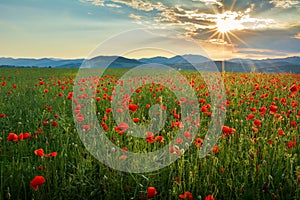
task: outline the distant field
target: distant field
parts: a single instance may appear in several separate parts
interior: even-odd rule
[[[79,137],[74,122],[73,114],[77,115],[75,119],[87,132],[93,127],[80,114],[82,106],[72,109],[72,101],[81,97],[72,95],[77,69],[34,69],[0,68],[0,186],[1,192],[0,199],[171,199],[300,199],[300,92],[300,74],[229,73],[221,74],[226,90],[226,101],[222,103],[226,110],[226,116],[221,136],[216,145],[211,148],[209,155],[201,159],[197,156],[208,128],[212,112],[211,101],[206,84],[201,76],[193,71],[180,71],[188,81],[183,84],[190,84],[198,98],[200,115],[199,128],[193,141],[188,134],[177,141],[171,153],[181,157],[169,166],[157,171],[141,174],[121,172],[103,165],[86,150]],[[128,109],[132,118],[137,125],[149,124],[149,110],[152,105],[159,104],[166,110],[167,120],[162,130],[157,135],[145,133],[147,139],[136,138],[127,134],[125,129],[114,122],[110,101],[114,98],[113,89],[118,79],[127,69],[109,69],[102,77],[96,77],[93,87],[97,118],[100,126],[106,130],[106,136],[115,144],[124,150],[123,154],[117,156],[121,162],[126,162],[126,151],[139,152],[154,151],[167,145],[181,127],[181,105],[171,89],[158,84],[149,84],[139,88],[128,100],[129,105],[118,112]],[[187,143],[192,143],[188,150],[183,154],[181,147]]]

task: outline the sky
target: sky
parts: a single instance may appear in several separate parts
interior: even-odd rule
[[[151,30],[161,29],[174,31],[174,35],[170,36],[179,38],[183,40],[191,40],[204,49],[208,56],[213,59],[249,58],[256,59],[275,58],[293,56],[300,56],[300,0],[262,0],[164,0],[158,1],[148,0],[45,0],[0,0],[0,57],[29,58],[84,58],[100,44],[127,31],[144,28]],[[103,54],[112,55],[118,53],[113,49],[126,48],[130,49],[128,41],[133,41],[142,35],[132,33],[128,38],[127,44],[120,41],[111,43],[106,51],[102,51]],[[129,57],[173,56],[163,51],[148,50],[135,54],[130,54]],[[184,43],[178,42],[177,47],[184,49],[186,53],[193,54],[193,49],[188,46],[179,46]],[[143,44],[152,42],[144,40]],[[166,48],[171,48],[167,44]]]

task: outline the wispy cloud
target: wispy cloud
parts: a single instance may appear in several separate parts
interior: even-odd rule
[[[223,5],[220,1],[216,0],[191,0],[194,2],[200,2],[205,4],[206,5],[218,5],[220,7],[224,6]]]
[[[96,6],[104,6],[104,1],[106,0],[79,0],[82,2],[86,2],[91,3]]]
[[[300,32],[298,33],[291,38],[293,38],[300,39]]]
[[[268,1],[276,6],[274,7],[287,9],[289,8],[296,7],[300,7],[300,1],[296,0],[270,0],[272,1]]]
[[[130,1],[126,0],[112,0],[112,2],[123,4],[137,10],[142,11],[144,11],[163,10],[167,8],[160,2],[152,2],[144,0],[134,0]]]
[[[110,3],[106,3],[105,6],[110,7],[117,8],[121,8],[121,6],[117,4]]]
[[[143,17],[142,16],[131,13],[129,16],[129,17],[133,19],[139,20]]]

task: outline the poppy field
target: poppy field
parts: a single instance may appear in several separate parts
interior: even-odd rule
[[[112,109],[111,102],[115,96],[115,86],[121,83],[117,80],[128,70],[124,69],[107,69],[102,77],[91,77],[94,82],[92,88],[93,96],[85,96],[84,87],[79,95],[74,95],[73,86],[77,84],[76,76],[78,69],[41,69],[1,68],[0,76],[0,199],[201,199],[205,200],[222,199],[300,199],[300,74],[236,73],[220,73],[225,90],[225,100],[222,104],[225,117],[217,143],[212,146],[204,159],[198,156],[204,142],[213,113],[213,108],[207,86],[201,75],[194,71],[180,71],[196,95],[198,103],[199,119],[192,122],[198,128],[196,133],[186,131],[182,138],[177,138],[174,146],[169,147],[169,153],[178,157],[176,161],[161,169],[150,172],[140,173],[123,172],[110,167],[97,160],[84,146],[78,134],[78,126],[88,135],[94,125],[90,123],[82,112],[85,108],[80,103],[76,103],[79,99],[92,98],[99,126],[104,130],[107,138],[114,144],[122,149],[120,153],[110,150],[110,155],[118,160],[121,165],[128,165],[128,152],[144,152],[155,151],[166,146],[183,126],[181,109],[182,105],[189,102],[184,98],[177,99],[173,92],[182,88],[168,88],[160,84],[146,84],[133,91],[131,96],[124,94],[124,106],[116,110],[115,113],[129,112],[132,122],[137,125],[146,125],[150,123],[149,113],[153,105],[159,105],[166,114],[166,122],[159,132],[145,132],[145,138],[136,138],[126,133],[131,125],[126,121],[117,124]],[[181,149],[190,143],[185,152]]]

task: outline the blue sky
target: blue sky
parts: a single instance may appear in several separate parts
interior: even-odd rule
[[[193,40],[206,50],[207,54],[212,58],[217,59],[240,57],[241,58],[255,58],[259,59],[277,57],[300,56],[300,1],[294,0],[283,1],[277,0],[260,1],[256,0],[248,1],[222,0],[163,0],[159,1],[147,0],[113,0],[109,1],[103,0],[27,0],[20,1],[12,0],[1,0],[0,5],[0,57],[30,57],[39,58],[43,57],[66,58],[84,58],[100,43],[115,35],[127,30],[138,28],[160,28],[177,31],[176,37],[183,37]],[[112,49],[117,48],[123,44],[112,44]],[[185,47],[188,53],[194,53],[191,49]],[[139,35],[131,35],[133,40]],[[153,55],[143,55],[139,57],[148,57]]]

